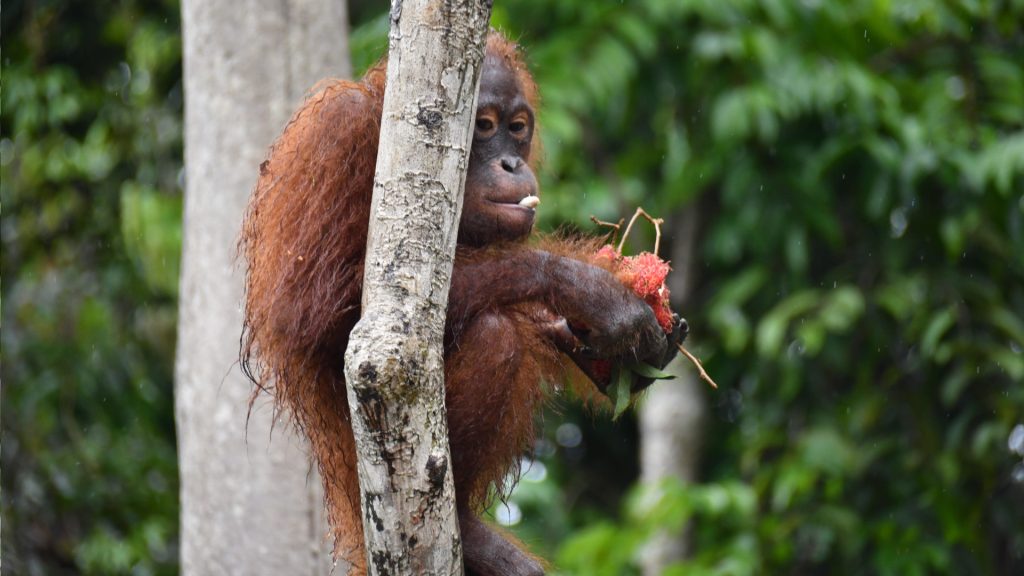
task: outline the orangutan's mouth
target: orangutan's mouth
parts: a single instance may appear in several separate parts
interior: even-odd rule
[[[540,203],[540,197],[533,195],[528,195],[518,200],[490,200],[491,203],[503,209],[520,210],[527,211],[534,214],[536,208]]]
[[[533,195],[528,195],[518,202],[518,205],[526,208],[535,209],[540,203],[540,197]]]

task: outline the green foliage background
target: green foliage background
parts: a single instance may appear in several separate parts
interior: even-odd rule
[[[511,501],[526,514],[516,530],[569,574],[631,574],[652,530],[690,527],[693,555],[672,574],[1018,574],[1024,570],[1024,464],[1006,443],[1024,410],[1024,1],[641,0],[630,2],[511,0],[497,3],[492,23],[522,41],[542,89],[544,227],[626,215],[638,204],[669,219],[669,236],[683,207],[698,211],[698,253],[694,292],[683,312],[693,328],[691,343],[723,388],[707,392],[710,409],[700,483],[634,489],[637,432],[628,419],[616,425],[569,408],[549,418],[543,448]],[[181,217],[181,73],[178,5],[175,1],[4,2],[0,165],[2,169],[3,567],[16,574],[176,573],[177,487],[172,406],[173,339]],[[383,53],[387,23],[379,3],[354,2],[352,50],[357,69]]]
[[[3,568],[5,574],[169,574],[177,572],[178,486],[173,415],[172,378],[181,229],[181,55],[178,3],[121,0],[89,2],[4,2],[2,14],[3,61],[0,154],[3,212],[2,294],[3,398],[2,410]]]

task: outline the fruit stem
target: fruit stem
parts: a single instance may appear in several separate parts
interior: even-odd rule
[[[590,215],[590,220],[596,225],[603,227],[607,227],[613,230],[609,233],[611,237],[610,245],[616,242],[618,235],[625,220],[621,217],[617,223],[608,222],[597,219],[594,215]],[[617,251],[621,254],[621,248]]]
[[[642,216],[654,226],[656,234],[653,252],[656,255],[658,255],[660,245],[661,233],[661,226],[665,221],[660,218],[655,218],[651,216],[639,206],[629,222],[618,246],[617,251],[621,254],[625,242],[634,224],[638,218]]]
[[[711,377],[706,372],[701,362],[681,344],[676,344],[678,348],[698,369],[700,378],[704,380],[711,385],[712,388],[717,389],[718,387]]]

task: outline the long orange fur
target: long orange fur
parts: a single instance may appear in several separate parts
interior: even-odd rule
[[[239,250],[247,262],[244,330],[241,359],[244,370],[256,386],[253,398],[262,390],[272,395],[277,409],[285,412],[309,440],[312,455],[322,475],[335,554],[353,564],[356,573],[366,572],[355,451],[347,404],[343,358],[351,329],[359,319],[364,257],[385,79],[385,62],[372,67],[360,82],[328,80],[301,106],[274,144],[264,163],[243,224]],[[483,508],[491,487],[504,491],[506,477],[533,442],[534,417],[544,397],[542,383],[563,380],[568,372],[583,380],[536,330],[540,307],[523,304],[500,311],[477,310],[474,322],[452,329],[446,348],[446,396],[457,498],[461,505]],[[488,38],[487,53],[500,56],[515,73],[528,100],[536,107],[537,88],[512,43],[493,32]],[[459,248],[455,265],[492,260],[497,267],[520,248],[510,245],[480,249]],[[588,259],[595,245],[548,239],[543,247],[557,254]]]

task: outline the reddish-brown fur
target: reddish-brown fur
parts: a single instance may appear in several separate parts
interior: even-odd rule
[[[342,362],[350,331],[359,318],[364,255],[385,77],[384,63],[376,65],[360,82],[332,81],[322,86],[296,113],[260,167],[260,175],[243,227],[240,248],[248,264],[242,365],[259,389],[271,392],[279,409],[288,412],[308,439],[324,483],[335,552],[353,564],[359,574],[365,571],[358,483]],[[446,335],[446,399],[458,508],[480,510],[494,485],[501,492],[507,475],[533,440],[534,416],[543,398],[543,382],[562,382],[570,371],[584,381],[545,336],[543,326],[557,315],[546,304],[551,295],[537,294],[534,301],[503,300],[492,292],[495,285],[525,273],[517,265],[529,249],[516,242],[476,248],[458,247]],[[536,87],[512,44],[493,32],[488,39],[488,54],[500,56],[514,73],[530,103],[536,106]],[[548,239],[542,249],[557,256],[589,261],[596,244]]]

